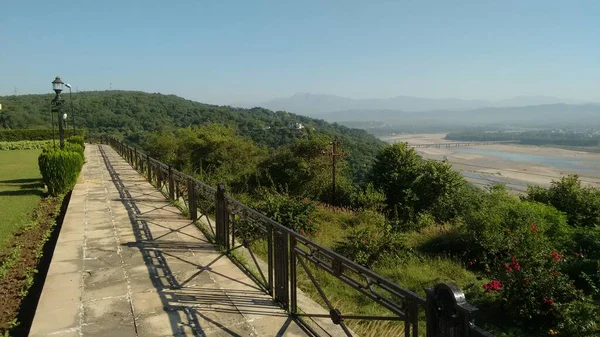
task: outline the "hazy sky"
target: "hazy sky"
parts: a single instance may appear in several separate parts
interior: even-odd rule
[[[248,101],[254,102],[301,92],[325,93],[358,98],[406,96],[495,99],[521,95],[544,95],[599,101],[600,97],[600,1],[524,0],[514,1],[456,0],[425,1],[275,0],[271,1],[145,0],[18,1],[2,0],[0,7],[0,95],[12,94],[16,86],[19,94],[50,92],[52,79],[57,75],[81,90],[102,90],[112,88],[177,94],[191,99],[220,104]]]

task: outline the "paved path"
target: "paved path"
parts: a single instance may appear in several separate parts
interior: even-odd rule
[[[161,194],[136,172],[109,146],[87,145],[86,150],[86,161],[80,181],[74,189],[30,332],[30,336],[204,336],[307,336],[303,329],[283,311],[226,257],[216,251],[197,228],[180,214],[179,210],[169,204]]]

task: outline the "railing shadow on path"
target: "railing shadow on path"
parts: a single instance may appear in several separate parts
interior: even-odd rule
[[[174,229],[157,222],[162,216],[150,214],[155,210],[179,213],[164,209],[170,204],[143,213],[137,203],[148,201],[154,202],[158,200],[147,195],[133,196],[130,190],[132,185],[148,182],[138,179],[122,179],[128,174],[117,172],[119,164],[113,164],[104,149],[99,145],[100,152],[111,179],[119,194],[119,198],[111,201],[120,201],[126,209],[136,242],[124,242],[121,246],[137,248],[142,255],[148,274],[166,312],[180,312],[184,315],[169,314],[169,320],[174,337],[182,333],[182,327],[186,326],[197,336],[204,336],[217,327],[230,336],[241,336],[240,334],[215,319],[213,315],[205,314],[213,311],[217,314],[265,315],[273,316],[274,301],[256,294],[264,294],[264,289],[256,285],[232,278],[211,268],[211,266],[227,256],[221,253],[212,262],[202,265],[176,255],[176,253],[205,250],[216,251],[216,247],[206,239],[180,231],[189,226],[195,226],[194,221]],[[229,280],[254,289],[256,293],[241,290],[197,287],[188,284],[205,271],[219,275]],[[190,265],[190,270],[196,270],[193,274],[180,281],[175,276],[167,259]],[[310,336],[310,331],[304,328],[302,321],[281,312],[288,317],[275,336],[284,336],[291,323],[294,322]],[[158,241],[173,233],[178,233],[199,242],[195,243],[176,241]],[[170,232],[157,235],[152,234],[151,226],[161,228]],[[124,161],[123,168],[132,171],[130,176],[138,178],[139,174]],[[201,321],[210,323],[212,329],[208,331],[202,326]]]

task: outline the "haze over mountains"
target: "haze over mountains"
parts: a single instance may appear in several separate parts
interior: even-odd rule
[[[426,123],[463,125],[501,123],[552,125],[561,123],[578,124],[589,123],[600,124],[600,104],[571,99],[565,99],[549,96],[520,96],[508,99],[492,101],[484,100],[442,99],[402,96],[383,99],[355,99],[333,95],[298,93],[286,98],[278,98],[264,102],[243,105],[247,107],[258,106],[276,111],[281,110],[323,119],[330,122],[378,121],[392,124],[403,123]]]

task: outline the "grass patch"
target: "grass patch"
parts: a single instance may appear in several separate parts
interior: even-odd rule
[[[3,205],[0,209],[0,250],[2,250],[10,241],[14,233],[31,221],[30,214],[40,200],[43,194],[43,189],[40,173],[38,167],[37,159],[41,151],[39,150],[15,150],[13,151],[0,151],[0,205]]]

